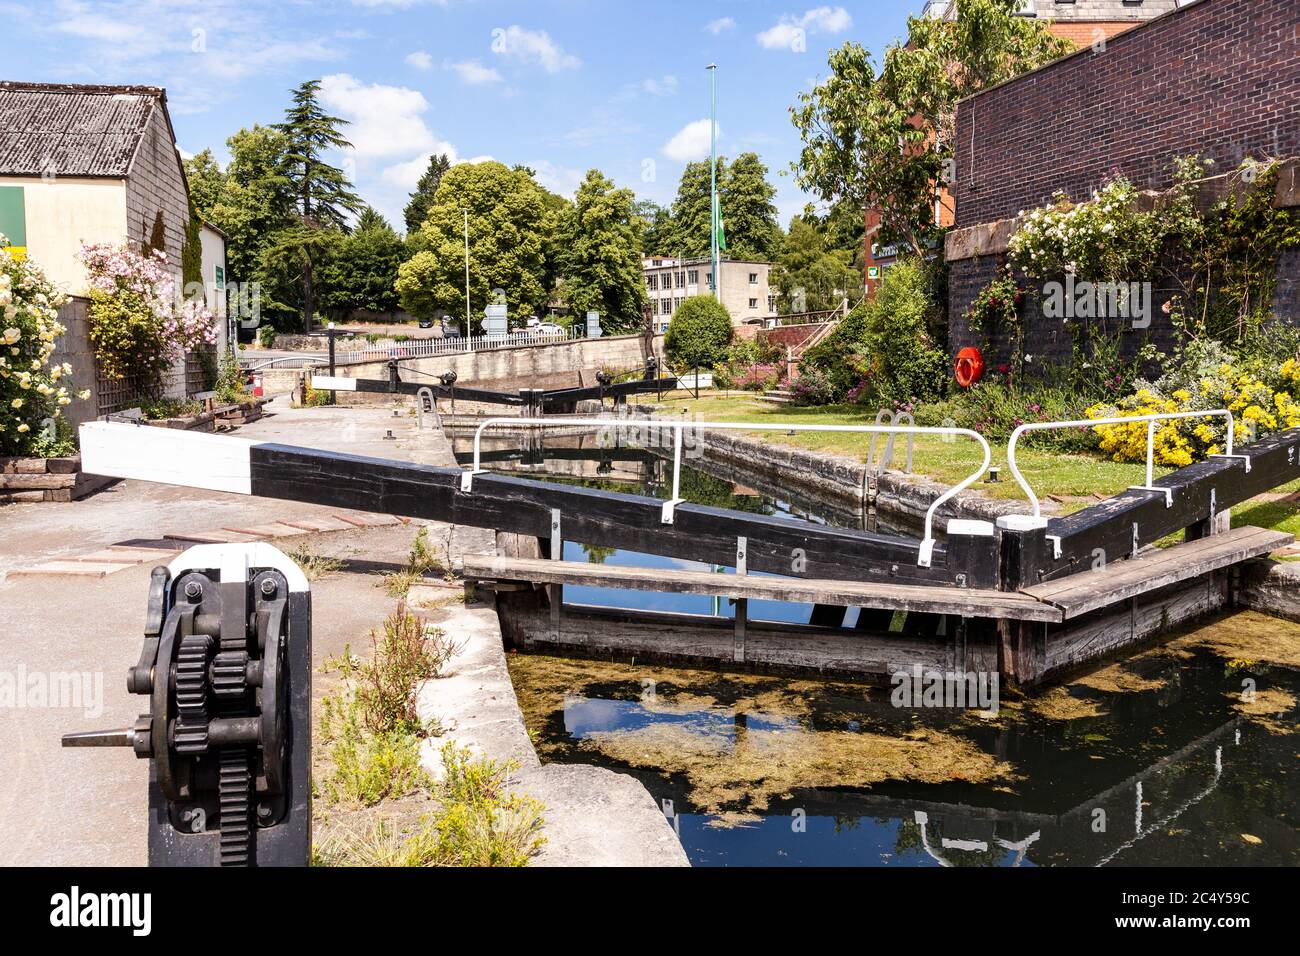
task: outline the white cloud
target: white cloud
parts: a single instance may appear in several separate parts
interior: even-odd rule
[[[546,160],[525,164],[534,169],[537,182],[548,190],[571,199],[586,176],[586,170],[560,166]]]
[[[538,63],[549,73],[557,73],[567,69],[578,68],[580,60],[562,49],[545,31],[532,31],[516,25],[505,28],[497,28],[492,31],[491,49],[494,54],[511,57],[525,63]]]
[[[736,22],[734,18],[727,16],[710,21],[704,28],[715,36],[719,35],[723,32],[732,29],[736,26]]]
[[[711,128],[709,119],[700,119],[686,125],[665,144],[662,151],[669,158],[682,162],[699,160],[709,156],[711,151]],[[719,126],[717,138],[721,139],[721,130]]]
[[[501,82],[503,78],[495,68],[485,66],[477,59],[458,62],[444,61],[443,68],[455,72],[461,81],[469,85],[480,85]]]
[[[784,49],[801,50],[801,44],[808,35],[823,33],[840,33],[852,26],[852,17],[844,7],[821,6],[807,11],[802,16],[784,15],[777,24],[757,36],[758,43],[766,49]]]
[[[408,155],[416,151],[429,152],[435,149],[436,139],[422,118],[430,105],[419,91],[403,87],[378,84],[365,84],[346,73],[328,75],[322,78],[320,96],[324,104],[352,122],[343,132],[353,145],[353,152],[359,158],[381,158]]]
[[[404,59],[407,64],[419,70],[430,70],[433,65],[433,60],[430,54],[426,51],[420,50],[408,54]]]
[[[665,75],[661,79],[651,78],[644,80],[640,86],[643,91],[654,96],[662,96],[675,95],[678,91],[679,83],[676,77],[672,75]]]

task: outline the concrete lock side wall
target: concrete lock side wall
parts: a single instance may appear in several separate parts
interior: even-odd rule
[[[443,373],[455,371],[458,385],[509,391],[525,388],[571,387],[578,385],[578,373],[582,372],[584,385],[595,385],[595,372],[604,369],[622,371],[643,367],[647,355],[644,335],[625,335],[499,349],[487,351],[401,360],[401,374],[403,381],[434,384]],[[339,352],[339,375],[361,379],[388,380],[389,373],[386,361],[342,365],[347,354]],[[340,403],[385,402],[390,397],[382,394],[337,393]],[[654,337],[653,354],[662,360],[663,335]]]

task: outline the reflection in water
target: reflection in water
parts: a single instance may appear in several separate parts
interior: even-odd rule
[[[1300,688],[1300,626],[1242,611],[1181,632],[1182,636],[1030,699],[1002,701],[998,714],[891,706],[889,688],[516,654],[509,659],[517,693],[544,760],[594,762],[638,776],[660,802],[696,865],[780,864],[974,866],[1083,865],[1294,865],[1299,862],[1296,701]],[[670,474],[656,455],[636,449],[598,449],[590,438],[568,436],[520,450],[518,438],[489,443],[490,469],[667,497]],[[683,496],[693,502],[861,528],[868,520],[817,502],[795,501],[778,489],[749,487],[706,461],[683,473]],[[567,602],[730,616],[732,608],[710,597],[569,587]],[[565,559],[648,567],[732,570],[685,561],[565,542]],[[808,606],[753,601],[751,618],[806,623]],[[1242,700],[1243,686],[1257,689],[1253,699]]]
[[[516,689],[544,760],[595,763],[637,775],[661,803],[695,864],[767,864],[991,866],[1020,865],[1281,865],[1298,863],[1295,709],[1300,680],[1294,671],[1267,663],[1228,662],[1205,643],[1241,623],[1230,617],[1060,689],[1060,695],[1081,703],[1074,715],[1059,701],[1005,700],[996,719],[965,711],[893,708],[889,688],[521,655],[509,658]],[[1273,696],[1266,705],[1242,704],[1239,693],[1246,675]],[[1143,690],[1099,690],[1094,685],[1137,685]]]

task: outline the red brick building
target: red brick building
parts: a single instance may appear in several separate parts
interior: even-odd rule
[[[1022,0],[1020,16],[1045,20],[1051,33],[1070,41],[1077,47],[1091,47],[1107,41],[1112,37],[1145,21],[1187,4],[1188,0]],[[875,239],[880,223],[879,214],[872,209],[866,213],[865,258],[868,292],[872,291],[877,280],[872,277],[872,270],[882,271],[896,261],[896,248],[879,246]],[[948,227],[954,224],[953,201],[948,189],[940,186],[935,206],[935,220],[940,227]],[[957,4],[951,0],[928,0],[922,15],[952,20],[957,14]]]

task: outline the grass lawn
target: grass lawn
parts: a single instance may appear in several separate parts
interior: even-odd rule
[[[1145,464],[1119,463],[1100,457],[1034,449],[1032,433],[1017,445],[1017,465],[1042,500],[1051,494],[1061,499],[1062,512],[1069,513],[1094,503],[1093,494],[1108,497],[1145,481]],[[740,421],[770,424],[873,424],[874,416],[862,405],[799,407],[765,402],[748,393],[708,394],[695,401],[688,393],[676,392],[665,397],[664,407],[672,414],[685,413],[701,421],[735,422]],[[946,484],[957,484],[979,466],[983,453],[971,438],[949,440],[928,436],[916,438],[912,470]],[[864,461],[872,439],[871,434],[839,433],[785,433],[756,431],[750,434],[765,441],[850,456]],[[1300,534],[1300,505],[1289,501],[1262,498],[1234,507],[1234,525],[1251,524]],[[1002,468],[999,482],[982,481],[971,488],[989,496],[1027,501],[1006,465],[1006,442],[991,443],[992,466]],[[901,467],[905,460],[905,438],[895,441],[894,467]],[[1275,490],[1277,497],[1300,489],[1299,480]],[[1156,478],[1173,470],[1156,466]]]

